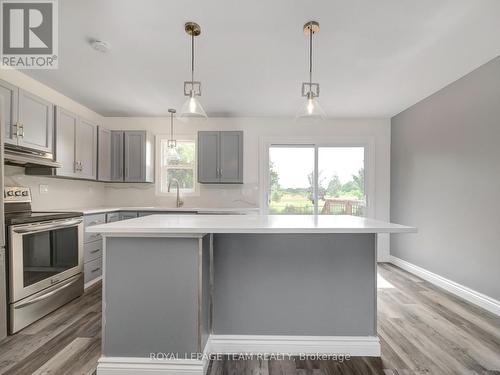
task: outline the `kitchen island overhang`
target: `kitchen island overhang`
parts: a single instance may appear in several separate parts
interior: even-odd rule
[[[364,356],[380,356],[380,347],[376,327],[376,236],[380,233],[415,233],[415,228],[352,216],[181,215],[155,215],[91,227],[87,230],[104,236],[103,309],[103,346],[97,374],[114,374],[129,368],[167,373],[204,374],[208,357],[196,357],[201,353],[267,353],[297,355],[316,354]],[[168,359],[158,360],[158,353]],[[180,354],[173,360],[171,353]]]

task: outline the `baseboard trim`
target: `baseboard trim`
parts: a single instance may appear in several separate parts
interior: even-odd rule
[[[204,350],[205,353],[214,354],[270,354],[293,355],[342,355],[380,357],[381,349],[378,337],[372,336],[349,337],[337,336],[281,336],[247,335],[211,335]],[[103,356],[98,360],[97,375],[205,375],[209,362],[209,356],[205,355],[202,360],[180,359],[174,360],[170,359],[158,360],[147,358],[123,357],[109,357]]]
[[[278,336],[256,335],[211,335],[209,341],[209,352],[220,354],[249,354],[253,353],[276,354],[288,354],[292,355],[311,354],[343,355],[358,356],[366,356],[379,357],[381,353],[379,337],[371,336],[352,337],[332,336]]]
[[[84,285],[84,289],[86,289],[97,283],[102,280],[102,276],[98,277],[90,281],[85,284]]]
[[[102,356],[98,361],[97,370],[97,375],[160,375],[204,375],[208,367],[208,360],[184,360],[180,359],[174,360],[158,360],[147,358],[123,357],[106,357]]]
[[[500,316],[500,301],[494,299],[488,296],[457,283],[432,272],[394,256],[391,256],[390,262],[395,265],[435,285],[440,287],[457,296],[498,316]]]

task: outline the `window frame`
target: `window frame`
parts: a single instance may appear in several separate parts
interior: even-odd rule
[[[189,142],[193,143],[195,148],[194,159],[194,163],[193,167],[175,166],[168,167],[163,165],[162,145],[162,141],[167,141],[171,136],[167,134],[161,134],[156,136],[156,163],[157,167],[156,174],[156,195],[168,197],[176,195],[176,191],[174,188],[169,194],[167,191],[163,191],[163,178],[168,171],[168,169],[182,169],[193,170],[193,190],[180,189],[180,193],[184,196],[199,196],[200,192],[197,173],[198,169],[198,159],[197,138],[195,135],[181,134],[175,136],[177,142]]]
[[[376,210],[375,203],[375,138],[370,136],[364,137],[335,137],[299,136],[297,137],[262,137],[260,140],[260,164],[259,169],[261,200],[260,205],[262,214],[269,214],[269,184],[270,180],[269,159],[269,147],[313,147],[315,150],[313,198],[317,202],[318,200],[317,188],[318,184],[318,149],[322,147],[364,147],[365,153],[365,159],[364,157],[366,209],[364,217],[370,218],[374,218]],[[317,215],[319,208],[316,202],[314,206],[314,214]]]

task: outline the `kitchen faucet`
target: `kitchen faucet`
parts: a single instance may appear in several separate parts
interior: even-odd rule
[[[170,192],[172,183],[174,183],[176,186],[176,206],[177,208],[182,207],[182,206],[184,203],[180,196],[180,186],[179,181],[175,178],[171,178],[168,185],[168,192]]]

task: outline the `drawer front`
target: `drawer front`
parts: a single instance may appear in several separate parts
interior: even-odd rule
[[[84,244],[85,244],[97,241],[102,240],[102,237],[100,233],[89,233],[85,232],[84,237]]]
[[[120,212],[120,220],[125,220],[129,219],[136,218],[138,217],[138,213],[135,211],[122,211],[124,212]]]
[[[106,221],[107,223],[119,221],[120,219],[120,213],[118,212],[112,212],[114,213],[110,213],[106,214]]]
[[[95,225],[104,224],[106,221],[106,214],[103,213],[101,214],[88,215],[84,216],[84,228],[85,232],[84,235],[84,243],[87,243],[97,241],[102,239],[102,238],[101,234],[97,233],[87,233],[86,230],[87,228]]]
[[[84,282],[87,283],[102,275],[102,258],[100,257],[84,264]]]
[[[100,241],[96,241],[89,243],[84,244],[84,262],[86,263],[97,258],[103,257],[102,256],[102,248],[103,242],[101,239]]]

